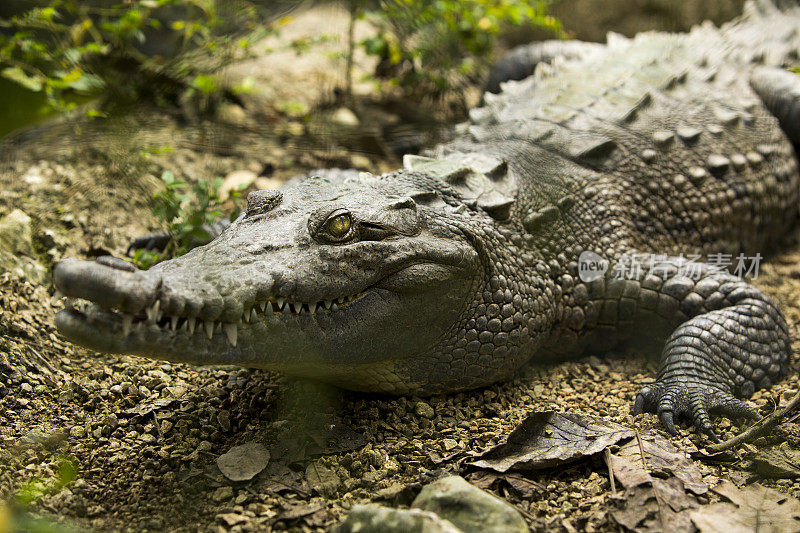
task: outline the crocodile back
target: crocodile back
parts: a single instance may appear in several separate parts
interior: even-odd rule
[[[750,71],[759,64],[786,65],[796,60],[800,33],[800,8],[782,11],[768,3],[749,4],[745,16],[719,29],[708,22],[685,34],[645,33],[630,39],[610,34],[607,46],[576,59],[539,66],[533,76],[519,82],[508,82],[500,95],[487,94],[484,106],[473,110],[459,142],[487,146],[524,145],[531,154],[544,152],[563,161],[563,171],[536,163],[541,157],[529,157],[534,163],[518,171],[515,183],[517,219],[523,221],[531,209],[542,209],[537,201],[555,187],[577,190],[578,208],[562,222],[573,226],[568,233],[603,249],[651,251],[662,253],[729,253],[763,251],[771,246],[797,218],[799,182],[795,150],[750,85]]]

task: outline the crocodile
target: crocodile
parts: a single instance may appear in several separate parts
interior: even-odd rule
[[[106,256],[91,262],[69,258],[54,267],[54,287],[72,302],[56,315],[57,328],[68,340],[100,352],[134,354],[169,361],[272,369],[358,391],[426,395],[472,389],[510,378],[529,361],[560,361],[647,339],[661,344],[659,376],[635,395],[634,413],[653,412],[670,433],[683,417],[708,436],[716,439],[711,416],[758,417],[745,400],[758,388],[768,387],[787,374],[791,349],[788,325],[778,305],[728,264],[742,257],[759,259],[776,245],[797,220],[800,182],[795,144],[799,143],[800,82],[784,68],[797,62],[800,39],[800,9],[788,2],[749,1],[743,16],[719,28],[707,22],[683,34],[649,32],[630,39],[610,34],[607,44],[585,46],[585,53],[517,55],[538,61],[532,77],[506,81],[500,94],[488,94],[449,140],[420,155],[406,155],[401,169],[378,176],[352,170],[323,170],[274,190],[250,192],[243,213],[209,243],[141,272],[122,259]]]

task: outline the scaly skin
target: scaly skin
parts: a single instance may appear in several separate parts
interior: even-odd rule
[[[65,296],[93,301],[90,307],[62,311],[57,318],[58,329],[70,340],[97,350],[204,364],[229,364],[276,369],[358,390],[423,394],[469,389],[508,378],[528,360],[560,360],[644,337],[665,341],[658,380],[637,395],[634,411],[656,411],[667,429],[674,432],[674,417],[689,416],[700,430],[713,437],[709,412],[755,416],[739,399],[778,380],[786,370],[790,347],[786,322],[774,302],[743,280],[710,265],[697,263],[693,277],[681,255],[765,253],[796,220],[800,180],[793,146],[778,122],[792,116],[794,100],[772,96],[769,75],[750,87],[755,68],[790,63],[797,54],[800,15],[764,3],[721,31],[706,25],[684,35],[644,34],[631,41],[613,37],[606,47],[589,47],[579,59],[557,60],[522,82],[508,84],[501,95],[486,95],[486,106],[474,110],[455,141],[435,148],[427,157],[407,156],[404,170],[378,177],[339,170],[250,195],[246,212],[211,243],[142,273],[108,257],[93,263],[67,259],[55,268],[55,285]],[[611,266],[604,276],[589,282],[578,276],[578,257],[589,250]],[[622,276],[630,253],[649,254],[641,269]]]

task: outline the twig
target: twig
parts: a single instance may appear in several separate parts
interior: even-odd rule
[[[800,392],[798,392],[784,407],[763,418],[741,433],[721,443],[707,446],[707,450],[713,453],[724,451],[749,441],[753,440],[773,427],[784,417],[800,405]]]
[[[662,531],[666,531],[666,523],[664,505],[654,479],[653,479],[651,483],[658,507],[660,524],[661,524]],[[640,435],[638,429],[635,429],[635,433],[643,465],[645,472],[649,473],[648,467],[646,461],[642,440]]]
[[[616,496],[616,489],[615,485],[614,472],[612,462],[611,453],[607,447],[604,451],[604,457],[608,468],[608,472],[611,490],[613,496]]]

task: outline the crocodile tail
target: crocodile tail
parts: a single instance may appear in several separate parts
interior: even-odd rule
[[[747,0],[742,16],[722,26],[721,33],[735,59],[740,62],[751,64],[786,68],[800,66],[800,0]]]

